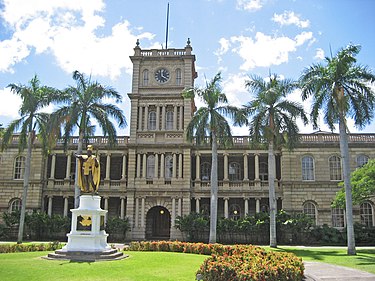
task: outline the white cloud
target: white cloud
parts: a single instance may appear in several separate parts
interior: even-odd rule
[[[268,67],[272,65],[279,65],[288,61],[289,57],[289,53],[296,51],[298,47],[309,41],[313,40],[313,36],[311,32],[303,32],[299,34],[293,39],[284,36],[280,37],[272,37],[259,32],[257,32],[254,39],[250,37],[238,36],[231,37],[230,42],[235,45],[232,51],[238,54],[244,61],[240,68],[243,70],[247,71],[256,67]]]
[[[139,34],[139,30],[135,29],[138,34],[134,34],[129,22],[125,20],[112,27],[111,35],[96,34],[100,28],[105,26],[105,19],[97,14],[104,10],[105,5],[103,0],[80,0],[74,1],[62,0],[58,1],[40,0],[30,1],[14,0],[5,0],[2,16],[10,28],[14,30],[13,37],[9,40],[0,42],[0,64],[0,71],[11,71],[14,65],[26,59],[33,49],[37,53],[48,52],[55,56],[58,65],[65,71],[69,73],[76,69],[94,75],[108,76],[113,79],[119,76],[122,70],[130,72],[132,65],[128,57],[133,54],[136,39],[152,39],[154,35],[144,32]]]
[[[272,19],[275,22],[280,24],[281,26],[286,25],[296,25],[296,26],[301,28],[305,28],[309,27],[310,23],[309,20],[301,20],[299,15],[296,15],[294,12],[290,11],[284,11],[284,13],[282,14],[277,14],[275,13]]]
[[[2,101],[7,101],[5,102],[0,102],[0,111],[2,116],[10,117],[10,118],[14,119],[19,117],[18,111],[20,107],[22,102],[20,97],[17,95],[11,92],[9,88],[3,88],[5,89],[0,89],[0,97]]]
[[[237,9],[242,10],[251,11],[255,11],[260,10],[263,6],[264,0],[237,0]]]
[[[325,53],[323,49],[319,48],[318,49],[317,47],[316,52],[314,59],[321,60],[323,60],[325,57]]]

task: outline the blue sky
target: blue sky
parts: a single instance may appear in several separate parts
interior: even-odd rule
[[[18,116],[19,98],[8,91],[7,85],[11,83],[27,84],[34,74],[38,75],[42,84],[62,89],[73,84],[72,73],[76,69],[89,75],[103,84],[112,86],[123,95],[123,102],[120,106],[130,122],[128,94],[131,90],[131,75],[132,65],[130,60],[136,40],[139,39],[141,48],[165,48],[166,6],[170,2],[169,34],[168,47],[183,48],[189,37],[196,57],[196,67],[199,76],[196,80],[196,86],[205,85],[205,79],[211,79],[218,71],[222,71],[222,86],[231,103],[239,106],[250,101],[251,96],[245,88],[244,83],[250,73],[266,77],[271,72],[287,78],[297,79],[304,68],[323,59],[350,43],[359,44],[363,47],[358,57],[358,62],[375,70],[375,1],[371,0],[193,0],[71,0],[0,0],[0,122],[5,126]],[[247,135],[247,128],[234,128],[233,134]],[[375,121],[362,131],[375,133]],[[300,126],[301,132],[308,133],[313,132],[312,126]],[[297,90],[288,98],[300,101],[300,94]],[[352,121],[348,120],[351,132],[357,132]],[[118,135],[128,135],[128,129],[118,131]],[[307,101],[303,104],[309,113],[311,104]],[[321,130],[327,130],[325,125],[321,121]]]

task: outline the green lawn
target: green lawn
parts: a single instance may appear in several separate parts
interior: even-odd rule
[[[302,258],[305,261],[312,261],[321,262],[343,266],[354,268],[360,270],[369,272],[375,274],[375,248],[368,249],[357,247],[357,256],[348,256],[346,247],[334,247],[330,248],[324,247],[299,247],[279,246],[275,251],[284,251],[291,252]]]
[[[0,254],[0,278],[2,281],[15,280],[25,280],[29,281],[36,280],[62,280],[66,281],[75,280],[88,280],[92,281],[97,280],[108,280],[113,281],[117,280],[132,281],[156,281],[161,280],[166,281],[190,281],[195,280],[195,274],[199,267],[208,256],[200,255],[162,252],[125,252],[131,257],[118,261],[96,262],[92,263],[84,262],[75,262],[41,259],[49,252],[33,252],[29,253],[22,253]]]

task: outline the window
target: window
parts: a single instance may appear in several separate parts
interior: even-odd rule
[[[364,155],[359,155],[356,160],[357,164],[357,168],[361,167],[366,164],[367,164],[368,160],[369,162],[369,157],[368,157]]]
[[[151,111],[149,112],[149,116],[148,129],[151,130],[156,130],[156,113],[155,111]]]
[[[155,156],[153,155],[149,155],[147,158],[147,172],[146,177],[150,179],[150,178],[154,178],[155,166]]]
[[[166,130],[173,130],[173,120],[174,114],[172,110],[168,110],[166,113]]]
[[[303,205],[303,213],[312,219],[313,223],[316,224],[317,215],[316,214],[316,205],[312,202],[305,202]]]
[[[370,202],[365,202],[360,205],[360,212],[361,224],[371,227],[372,226],[374,226],[373,212],[373,208]]]
[[[14,179],[23,179],[24,175],[25,165],[25,157],[23,156],[19,156],[15,159],[14,168]]]
[[[9,212],[13,212],[21,210],[21,204],[22,206],[21,201],[22,203],[21,199],[17,198],[15,198],[11,200],[9,204]]]
[[[143,71],[143,86],[147,86],[149,82],[149,72],[147,69]]]
[[[239,164],[235,162],[231,162],[229,165],[229,180],[234,181],[240,180],[240,166]]]
[[[302,159],[302,180],[314,180],[314,161],[313,157],[309,156],[304,156]]]
[[[342,179],[341,172],[341,161],[340,157],[336,156],[331,156],[329,159],[330,176],[330,180],[340,180]]]
[[[173,172],[173,158],[171,154],[169,154],[165,156],[165,178],[168,179],[172,178]]]
[[[205,162],[201,164],[201,180],[208,181],[210,180],[211,170],[211,164],[207,162]]]
[[[268,164],[265,162],[260,162],[259,167],[259,172],[260,180],[263,181],[268,181]]]
[[[206,215],[204,216],[209,216],[210,214],[210,205],[208,204],[203,204],[199,207],[202,207],[200,208],[201,210],[201,214]]]
[[[181,74],[181,69],[176,69],[176,83],[177,85],[181,85],[182,81]]]
[[[235,204],[231,204],[233,205],[230,205],[229,210],[229,218],[234,220],[238,220],[241,216],[241,210],[239,206],[240,205]]]
[[[344,209],[337,207],[332,209],[332,227],[345,227],[345,216]]]

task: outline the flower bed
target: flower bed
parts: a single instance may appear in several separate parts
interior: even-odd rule
[[[143,242],[132,242],[128,250],[141,251],[167,251],[210,255],[201,266],[197,273],[200,274],[205,281],[244,281],[257,280],[261,281],[266,280],[278,281],[287,280],[302,280],[304,271],[304,266],[301,259],[291,253],[269,252],[260,247],[249,245],[244,245],[226,246],[219,244],[192,243],[175,241],[154,241],[152,242],[147,241]]]
[[[36,243],[18,244],[13,244],[15,243],[7,244],[1,244],[0,247],[0,253],[7,253],[24,252],[45,251],[53,251],[59,249],[61,249],[63,245],[59,242],[51,242],[49,243],[42,243],[34,244]]]

